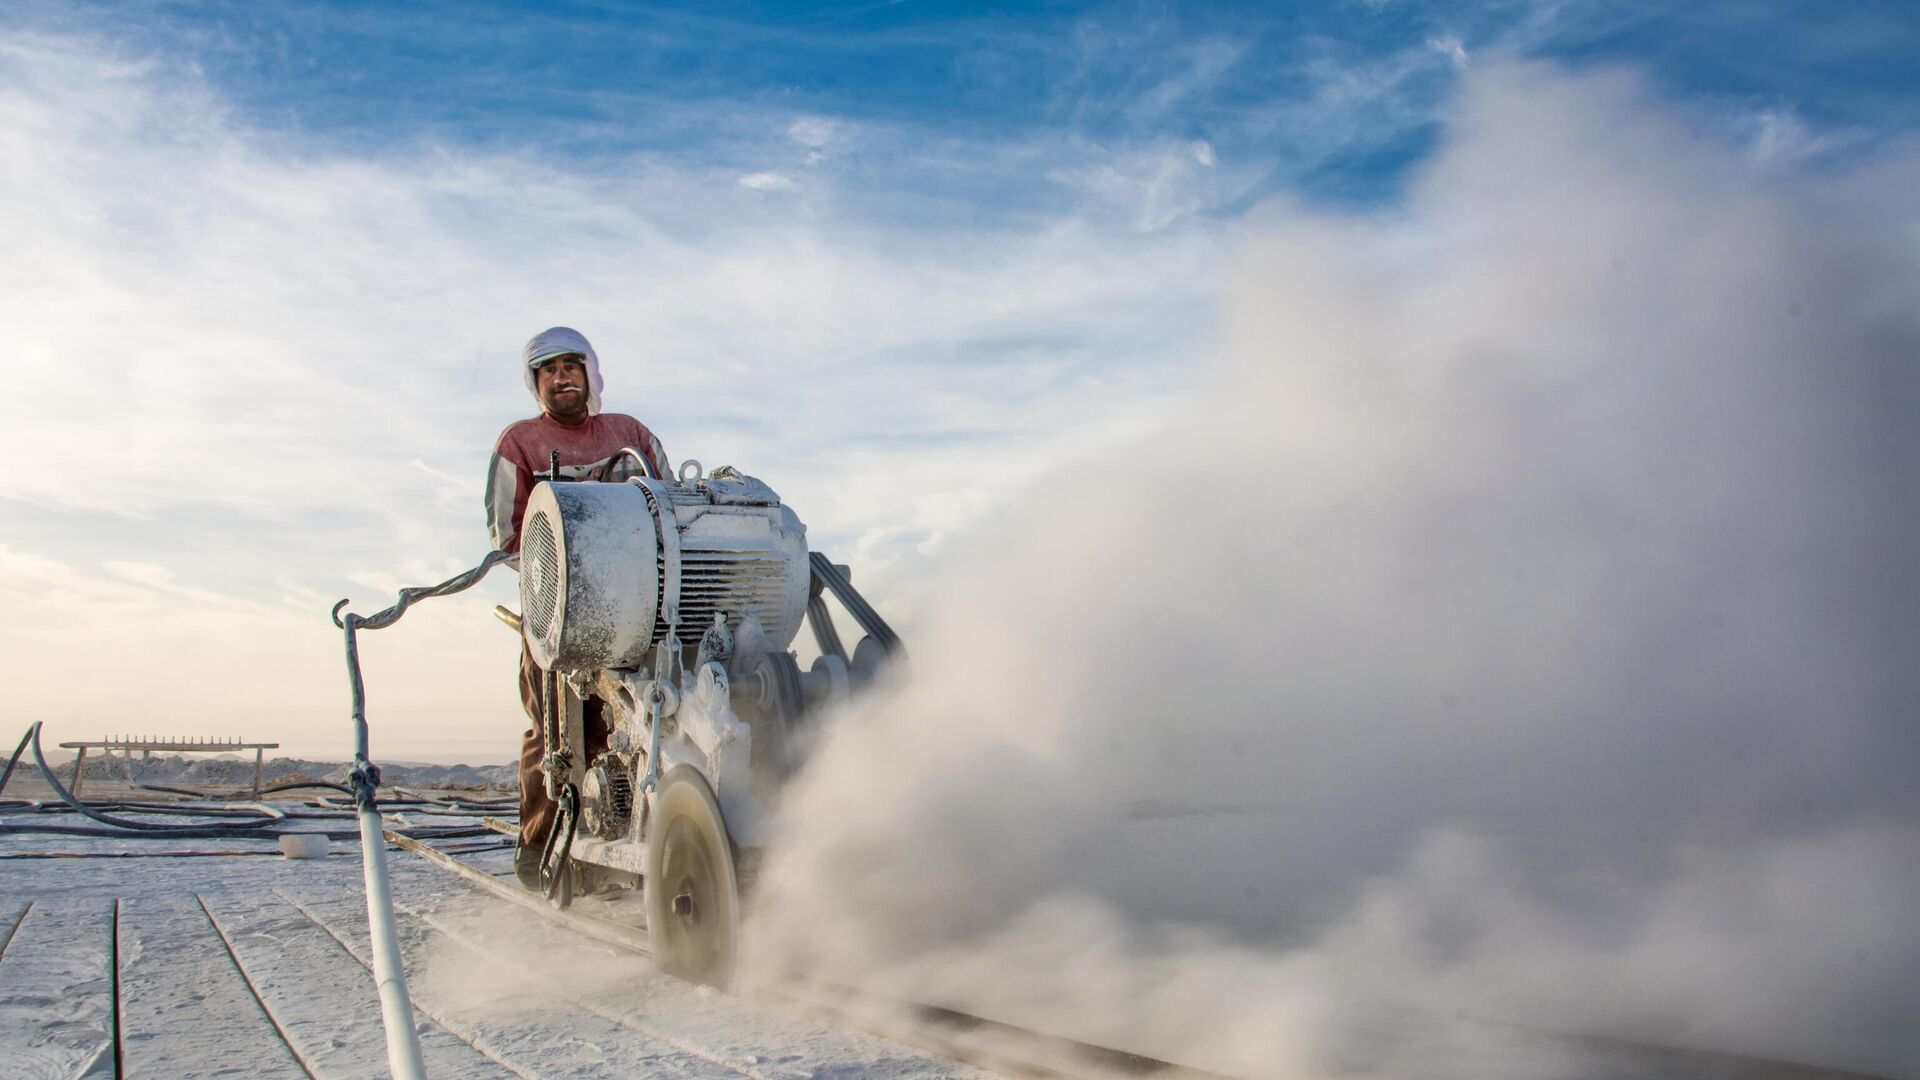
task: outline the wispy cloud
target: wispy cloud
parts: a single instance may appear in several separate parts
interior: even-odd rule
[[[739,186],[758,191],[791,191],[797,189],[799,185],[791,178],[776,172],[756,172],[743,175],[738,179]]]
[[[787,129],[787,135],[793,141],[809,148],[818,149],[827,146],[834,138],[837,126],[835,122],[828,118],[816,116],[804,116],[792,122]]]

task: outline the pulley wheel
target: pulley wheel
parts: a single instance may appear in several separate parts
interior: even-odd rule
[[[667,770],[648,822],[645,892],[649,938],[658,965],[669,974],[724,989],[733,975],[738,923],[739,895],[733,851],[717,802],[704,778],[691,766],[679,765]]]
[[[756,669],[763,681],[763,698],[771,711],[778,716],[782,729],[789,729],[797,725],[805,707],[801,672],[792,654],[785,652],[771,652],[763,657]]]
[[[739,713],[752,727],[751,769],[756,792],[763,800],[771,800],[788,774],[787,746],[790,733],[796,729],[804,707],[803,692],[800,671],[792,655],[785,652],[772,652],[760,657],[751,671],[760,684],[760,693],[735,697]]]

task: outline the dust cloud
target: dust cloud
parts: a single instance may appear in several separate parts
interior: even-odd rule
[[[1250,218],[1218,354],[1151,444],[1062,467],[951,559],[913,636],[911,684],[838,717],[789,795],[750,929],[753,958],[1243,1075],[1592,1075],[1578,1042],[1532,1042],[1539,1031],[1603,1035],[1920,1077],[1920,542],[1920,156],[1894,148],[1847,160],[1761,160],[1668,111],[1634,76],[1503,65],[1469,75],[1435,155],[1394,211],[1353,214],[1271,205]]]

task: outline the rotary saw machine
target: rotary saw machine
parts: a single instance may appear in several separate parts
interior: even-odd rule
[[[543,670],[544,783],[558,810],[541,859],[540,883],[551,903],[564,908],[582,887],[640,887],[655,957],[664,971],[723,986],[732,974],[740,904],[768,838],[768,813],[811,715],[860,691],[903,654],[898,637],[853,587],[847,569],[808,549],[804,524],[764,482],[726,467],[705,476],[689,461],[677,477],[636,476],[621,482],[544,480],[530,494],[521,529],[519,616],[501,609]],[[826,602],[830,593],[863,632],[851,651],[844,647]],[[805,621],[820,655],[805,671],[789,649]]]

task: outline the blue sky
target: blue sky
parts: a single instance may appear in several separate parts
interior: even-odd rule
[[[1709,121],[1737,131],[1771,118],[1869,143],[1912,129],[1920,113],[1920,21],[1910,4],[1507,2],[1467,5],[1404,0],[1341,0],[1299,4],[965,4],[869,3],[810,5],[124,3],[27,6],[15,25],[102,29],[101,37],[130,53],[192,64],[247,122],[346,153],[435,144],[541,150],[591,170],[643,155],[714,161],[751,156],[770,118],[826,116],[935,145],[911,149],[883,140],[870,153],[835,163],[861,192],[978,221],[1053,207],[1071,197],[1036,167],[993,177],[965,167],[967,144],[1070,140],[1113,146],[1172,139],[1202,142],[1246,174],[1208,201],[1207,212],[1230,214],[1279,191],[1336,201],[1386,201],[1427,151],[1462,58],[1491,54],[1550,60],[1573,66],[1631,64]]]
[[[599,5],[25,3],[0,12],[0,222],[14,255],[0,271],[0,319],[14,392],[0,401],[0,602],[56,614],[0,630],[0,673],[61,738],[129,728],[281,736],[302,754],[338,747],[342,684],[325,607],[345,592],[371,607],[397,585],[435,579],[478,559],[485,453],[499,427],[531,410],[512,362],[526,336],[558,321],[581,327],[607,360],[609,407],[637,413],[662,433],[670,453],[761,473],[800,510],[818,546],[845,560],[909,624],[923,578],[947,547],[1057,459],[1149,437],[1208,369],[1224,274],[1262,208],[1289,203],[1366,220],[1394,220],[1444,135],[1459,88],[1479,69],[1523,59],[1570,71],[1624,67],[1700,136],[1764,175],[1842,169],[1910,141],[1920,118],[1920,21],[1909,5],[1338,2],[1302,5],[841,5],[811,8]],[[520,723],[511,690],[512,642],[483,616],[512,583],[381,639],[369,663],[391,665],[399,756],[501,759]],[[77,705],[62,686],[98,686]]]

